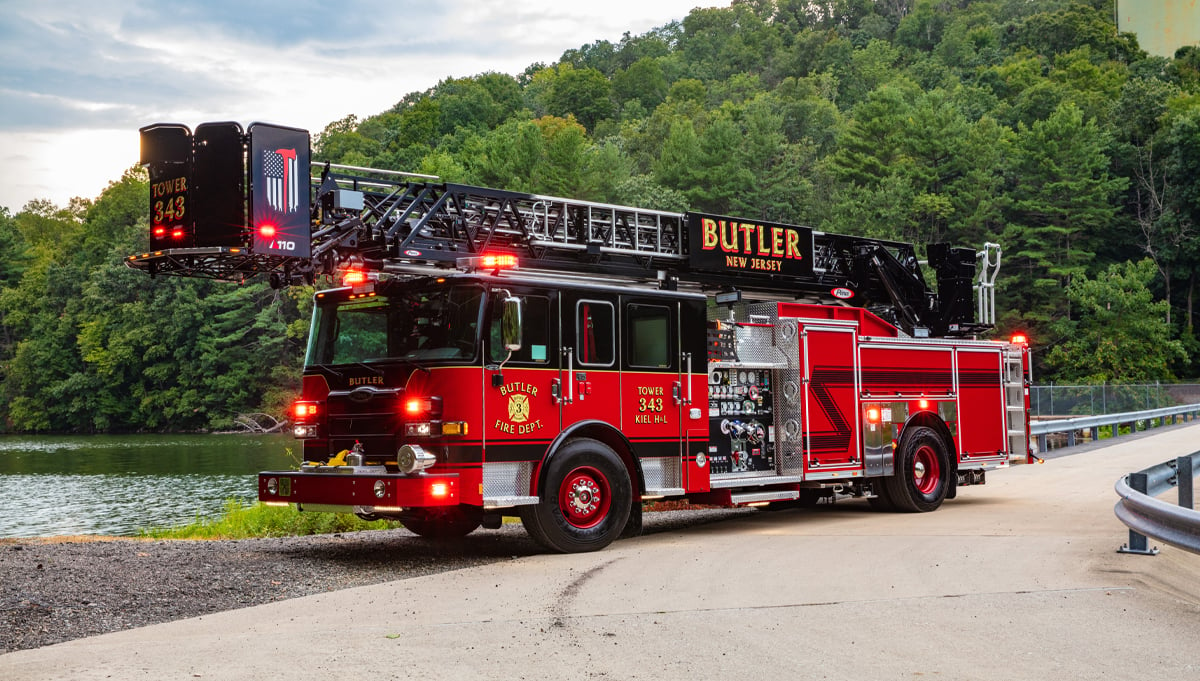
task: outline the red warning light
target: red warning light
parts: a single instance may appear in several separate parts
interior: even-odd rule
[[[298,421],[305,420],[316,416],[318,411],[317,404],[310,402],[298,401],[293,404],[293,412],[294,418]]]
[[[175,239],[179,239],[183,238],[184,234],[184,229],[177,227],[172,230],[171,236]]]
[[[869,423],[875,424],[880,422],[881,414],[880,409],[873,407],[867,409],[867,419]]]
[[[365,272],[358,270],[347,270],[343,277],[343,286],[356,286],[365,284],[367,280],[367,276]]]
[[[166,232],[165,226],[158,225],[154,227],[152,234],[156,237],[160,237],[165,236]]]
[[[517,267],[518,261],[517,256],[510,254],[485,254],[481,260],[482,267],[486,269],[508,269]]]
[[[277,229],[275,225],[270,223],[265,223],[259,226],[259,233],[262,238],[268,239],[272,239],[275,237]]]
[[[1017,333],[1012,336],[1010,340],[1011,344],[1028,344],[1028,338],[1025,334]]]

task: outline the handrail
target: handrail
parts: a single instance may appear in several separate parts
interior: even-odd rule
[[[1093,441],[1098,439],[1100,426],[1113,426],[1113,437],[1117,437],[1120,424],[1133,423],[1135,431],[1137,422],[1159,419],[1165,423],[1165,418],[1183,416],[1184,422],[1193,417],[1200,417],[1200,403],[1129,412],[1030,422],[1030,436],[1037,436],[1039,453],[1047,452],[1047,435],[1054,433],[1068,433],[1068,446],[1073,446],[1075,442],[1075,432],[1090,429]]]
[[[1130,530],[1130,542],[1118,550],[1122,552],[1149,555],[1157,554],[1157,548],[1147,548],[1146,536],[1194,553],[1200,553],[1200,513],[1193,509],[1193,485],[1195,472],[1200,469],[1200,451],[1121,477],[1115,484],[1114,489],[1121,498],[1114,508],[1114,513]],[[1179,488],[1179,505],[1173,505],[1154,497],[1176,486]]]

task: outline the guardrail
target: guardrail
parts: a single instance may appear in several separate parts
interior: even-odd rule
[[[1115,490],[1121,498],[1113,509],[1116,515],[1129,529],[1129,542],[1120,548],[1119,552],[1153,555],[1159,552],[1157,548],[1148,548],[1147,536],[1194,553],[1200,553],[1200,512],[1194,510],[1193,487],[1195,472],[1200,469],[1200,451],[1123,477],[1116,482]],[[1154,497],[1178,486],[1178,505],[1172,505]]]
[[[1118,437],[1122,425],[1129,424],[1132,431],[1137,432],[1139,423],[1144,423],[1147,429],[1156,420],[1163,426],[1170,417],[1172,424],[1181,418],[1185,422],[1200,416],[1200,403],[1130,412],[1031,422],[1029,435],[1037,437],[1038,453],[1048,452],[1048,435],[1055,433],[1065,433],[1067,437],[1067,446],[1074,446],[1077,441],[1077,434],[1086,431],[1090,431],[1091,441],[1100,440],[1100,427],[1111,426],[1112,437]]]

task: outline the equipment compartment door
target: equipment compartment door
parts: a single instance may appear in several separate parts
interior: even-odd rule
[[[999,349],[979,350],[959,348],[957,353],[959,390],[959,428],[960,448],[964,460],[975,462],[1006,461],[1008,445],[1006,426],[1007,418],[1003,379],[1002,355]]]
[[[848,469],[861,469],[859,412],[857,400],[856,333],[852,327],[805,326],[802,339],[805,394],[804,409],[805,429],[808,434],[805,467],[805,478],[837,477]]]

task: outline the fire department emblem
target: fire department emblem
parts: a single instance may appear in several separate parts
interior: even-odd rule
[[[529,396],[524,394],[510,394],[508,404],[508,414],[510,422],[519,423],[524,423],[529,419],[530,411]]]

